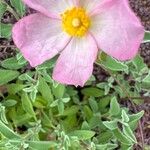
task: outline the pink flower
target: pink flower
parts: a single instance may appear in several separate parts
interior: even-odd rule
[[[53,75],[53,79],[54,79],[61,83],[74,85],[79,86],[77,85],[83,86],[92,74],[93,66],[97,56],[98,50],[101,49],[106,53],[111,56],[119,60],[123,61],[132,59],[136,55],[138,51],[139,46],[143,38],[144,34],[144,29],[138,19],[131,10],[127,0],[24,0],[25,3],[30,7],[38,11],[38,13],[33,14],[23,18],[18,22],[15,25],[13,29],[13,39],[16,45],[20,50],[25,58],[30,62],[31,66],[35,67],[40,64],[53,57],[59,53],[61,53],[54,69]]]

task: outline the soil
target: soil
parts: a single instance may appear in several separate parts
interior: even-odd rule
[[[131,7],[137,15],[141,19],[143,26],[144,24],[145,29],[150,31],[150,0],[129,0]],[[143,110],[145,111],[145,115],[144,116],[141,120],[142,129],[144,140],[143,142],[148,145],[150,145],[150,103],[147,101],[145,101],[144,104],[142,104],[136,108],[138,111]],[[16,52],[16,50],[12,40],[0,39],[0,61],[1,61],[7,58],[14,56]],[[150,67],[150,43],[145,43],[147,44],[141,44],[140,49],[140,53],[142,57],[143,57],[146,64]],[[107,80],[108,75],[103,69],[96,65],[95,65],[93,73],[95,76],[97,80],[97,82],[99,82]],[[16,21],[12,14],[8,12],[6,12],[3,17],[1,21],[4,23],[15,23]],[[136,134],[139,142],[141,143],[141,134],[139,129],[137,129]],[[127,101],[123,104],[129,107],[131,109],[129,110],[134,110],[130,103],[130,102]],[[27,14],[29,14],[33,12],[34,11],[28,8],[27,9]],[[142,150],[142,148],[137,146],[136,145],[135,150]]]

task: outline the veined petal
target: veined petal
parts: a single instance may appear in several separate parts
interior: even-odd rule
[[[31,66],[35,67],[36,66],[53,57],[57,54],[66,46],[70,39],[70,38],[67,34],[62,31],[61,27],[61,23],[59,20],[51,19],[50,18],[45,16],[38,13],[25,17],[18,22],[17,22],[13,28],[13,39],[16,45],[22,53],[25,58],[30,62]]]
[[[83,86],[92,74],[93,68],[93,64],[96,59],[97,53],[98,51],[97,46],[93,38],[89,35],[85,36],[87,37],[77,38],[73,38],[69,44],[66,48],[61,54],[54,69],[53,77],[54,79],[55,80],[61,83],[66,84],[78,86],[78,85]]]
[[[28,6],[46,15],[47,16],[54,18],[60,18],[60,14],[64,12],[67,9],[76,5],[76,0],[60,0],[62,1],[58,0],[23,0]]]
[[[95,11],[93,15],[91,20],[92,24],[90,30],[97,42],[99,47],[100,48],[108,54],[117,59],[122,61],[131,59],[137,54],[140,43],[141,43],[144,36],[144,29],[140,22],[133,12],[132,12],[130,8],[127,0],[117,0],[115,1],[106,3],[105,5],[107,9],[104,9],[105,7],[101,10],[100,8],[96,10]]]
[[[104,5],[106,2],[111,1],[113,0],[79,0],[79,5],[84,8],[85,8],[87,12],[91,14],[95,9],[100,7]]]

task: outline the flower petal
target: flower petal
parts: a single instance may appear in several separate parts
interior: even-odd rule
[[[75,1],[76,0],[61,0],[61,3],[60,0],[23,0],[28,6],[46,15],[47,16],[54,18],[60,18],[60,14],[66,10],[68,8],[72,7],[76,4]]]
[[[97,46],[93,38],[89,35],[85,36],[87,37],[79,38],[73,38],[72,40],[66,48],[61,54],[59,58],[55,67],[53,75],[53,79],[61,83],[66,84],[78,86],[78,85],[83,86],[92,74],[93,68],[93,64],[96,59],[97,53],[98,51]]]
[[[108,1],[111,1],[109,0],[79,0],[79,5],[84,8],[85,8],[87,12],[91,14],[96,8],[101,6]]]
[[[92,16],[92,21],[91,32],[95,38],[98,44],[99,48],[100,48],[108,54],[117,59],[122,61],[131,59],[137,54],[140,43],[141,43],[144,36],[144,29],[141,24],[137,17],[134,14],[129,7],[127,0],[117,0],[112,2],[108,2],[107,5],[103,5],[107,7],[107,9],[103,8],[103,12],[99,9],[96,10],[94,16]]]
[[[35,67],[36,66],[53,57],[57,54],[66,46],[70,39],[66,33],[62,32],[61,26],[61,22],[59,20],[51,19],[38,13],[25,17],[18,22],[17,22],[13,28],[13,39],[16,45],[20,50],[25,58],[30,62],[31,66]]]

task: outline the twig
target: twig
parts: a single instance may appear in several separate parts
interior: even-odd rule
[[[3,45],[5,46],[0,46],[0,48],[16,48],[16,46],[14,45]]]

